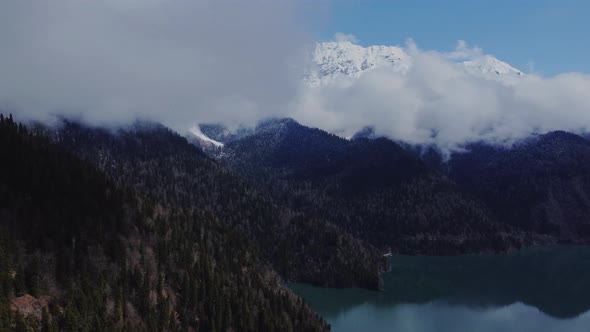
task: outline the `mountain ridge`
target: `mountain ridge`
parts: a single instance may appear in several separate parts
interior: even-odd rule
[[[317,43],[310,60],[310,68],[305,72],[304,81],[311,87],[319,87],[328,85],[341,78],[357,79],[367,72],[377,69],[384,69],[404,75],[410,71],[414,64],[414,57],[404,48],[397,46],[376,45],[364,47],[349,41],[333,41]],[[477,55],[467,60],[459,61],[451,60],[465,70],[468,74],[488,79],[498,80],[505,83],[511,83],[523,76],[523,72],[504,62],[490,55]]]
[[[254,133],[241,139],[228,143],[216,158],[287,205],[308,211],[312,215],[327,219],[348,232],[385,250],[391,249],[395,252],[414,253],[447,254],[463,252],[500,251],[520,246],[526,240],[517,231],[511,234],[510,227],[499,224],[490,217],[488,211],[475,200],[457,190],[456,185],[444,175],[413,156],[395,142],[385,138],[347,140],[319,129],[306,127],[289,119],[283,125],[271,126],[276,131],[268,130]]]

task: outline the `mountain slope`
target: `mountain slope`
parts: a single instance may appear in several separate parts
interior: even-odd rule
[[[453,154],[448,164],[449,174],[466,190],[477,196],[495,211],[501,221],[524,229],[556,238],[563,241],[590,241],[590,168],[590,141],[574,134],[563,132],[551,132],[523,141],[511,148],[496,147],[483,144],[475,144],[468,147],[469,152]]]
[[[298,298],[282,286],[280,280],[269,266],[253,255],[252,244],[237,232],[215,222],[206,211],[161,204],[135,192],[122,182],[118,185],[90,164],[81,160],[43,137],[0,115],[0,150],[3,156],[0,171],[0,331],[127,331],[134,330],[177,331],[207,331],[224,330],[264,331],[287,330],[322,331],[329,329],[325,323]]]
[[[222,124],[216,123],[218,124],[199,124],[199,128],[202,133],[211,139],[212,139],[223,144],[241,138],[250,134],[253,132],[253,128],[241,126],[234,130],[231,130]]]
[[[304,211],[285,207],[275,201],[270,195],[247,184],[234,173],[208,157],[182,137],[160,125],[148,123],[138,123],[134,126],[113,131],[99,128],[91,128],[68,122],[53,134],[55,142],[95,165],[115,180],[129,184],[133,189],[146,195],[163,206],[174,205],[189,209],[206,210],[217,223],[240,232],[254,243],[262,258],[269,260],[281,275],[287,279],[335,287],[362,287],[376,289],[380,286],[378,272],[384,268],[382,259],[376,249],[357,240],[320,218],[309,216]],[[285,241],[289,237],[301,239],[297,242]]]
[[[492,250],[505,250],[522,241],[509,236],[510,228],[499,225],[492,219],[484,206],[458,190],[453,182],[404,151],[400,146],[387,139],[360,139],[348,141],[320,130],[305,127],[290,119],[279,119],[262,124],[252,135],[226,144],[220,157],[222,161],[244,176],[270,192],[278,200],[296,209],[307,211],[311,215],[325,218],[348,232],[381,248],[385,251],[390,250],[403,252],[440,254]]]

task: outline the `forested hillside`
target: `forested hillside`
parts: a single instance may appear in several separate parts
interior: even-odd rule
[[[589,242],[590,235],[590,141],[577,135],[565,132],[551,132],[518,143],[512,147],[498,147],[481,143],[467,146],[468,152],[453,154],[446,166],[451,177],[466,191],[479,198],[488,205],[500,221],[531,232],[547,237],[553,241],[574,242]]]
[[[0,331],[132,331],[136,330],[167,331],[320,331],[329,329],[324,322],[297,297],[283,287],[279,278],[268,265],[257,257],[257,245],[242,235],[241,229],[222,223],[205,207],[198,207],[178,198],[183,190],[168,178],[160,178],[157,172],[144,177],[141,184],[128,185],[124,177],[114,178],[117,166],[123,171],[127,164],[119,164],[107,158],[101,168],[111,170],[109,176],[39,134],[39,130],[32,131],[0,115],[0,229]],[[161,153],[145,149],[130,158],[143,163],[137,155]],[[151,187],[147,194],[138,189]],[[172,147],[160,146],[163,153]],[[139,168],[132,171],[140,174]]]
[[[255,132],[240,139],[228,142],[217,157],[227,165],[271,193],[281,202],[295,209],[301,209],[314,216],[324,218],[357,237],[385,250],[408,253],[454,254],[463,252],[504,251],[519,246],[526,240],[524,235],[507,225],[498,223],[485,205],[462,191],[449,178],[408,153],[397,144],[387,139],[371,139],[361,138],[349,141],[319,130],[303,126],[291,119],[280,119],[262,123]]]
[[[182,137],[161,125],[150,123],[137,123],[131,127],[112,130],[88,127],[67,121],[51,135],[57,143],[98,167],[117,183],[125,183],[164,206],[177,205],[187,209],[201,209],[208,212],[218,223],[244,235],[254,243],[262,258],[269,261],[284,278],[295,281],[310,282],[318,285],[337,287],[363,287],[376,290],[379,286],[379,271],[385,269],[382,253],[371,246],[358,240],[321,218],[308,216],[305,210],[289,208],[277,203],[269,194],[245,183],[242,179],[222,165],[206,156]]]

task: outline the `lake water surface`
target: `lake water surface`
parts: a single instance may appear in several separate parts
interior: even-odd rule
[[[476,255],[451,257],[401,256],[391,257],[392,271],[382,275],[385,291],[377,292],[358,289],[323,289],[304,284],[289,284],[291,288],[303,298],[332,325],[332,330],[338,332],[359,331],[363,332],[382,331],[401,331],[418,332],[503,331],[534,332],[553,331],[590,332],[590,246],[553,246],[532,248],[507,255]]]

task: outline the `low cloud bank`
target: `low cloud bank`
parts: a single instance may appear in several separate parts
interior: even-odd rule
[[[407,73],[401,74],[386,68],[371,70],[357,79],[342,77],[325,86],[309,88],[301,81],[311,43],[301,14],[318,2],[259,0],[244,1],[222,0],[115,0],[93,1],[65,0],[55,1],[5,0],[0,2],[0,110],[12,112],[20,119],[48,120],[57,115],[73,117],[97,124],[116,124],[130,122],[137,118],[158,121],[183,133],[196,122],[221,122],[232,125],[252,124],[264,118],[291,116],[302,123],[345,135],[367,126],[373,126],[378,134],[416,144],[435,144],[447,151],[461,148],[464,143],[481,140],[505,144],[532,134],[561,129],[576,132],[590,129],[590,76],[578,73],[569,73],[547,78],[528,74],[511,83],[470,74],[457,61],[485,56],[484,51],[461,42],[452,53],[421,50],[411,42],[403,49],[413,57],[413,65]],[[342,42],[358,42],[353,35],[339,34],[335,37]]]
[[[407,73],[403,74],[384,67],[368,71],[358,79],[342,77],[323,87],[302,88],[299,101],[294,107],[292,116],[305,124],[319,127],[346,136],[365,126],[373,126],[377,134],[414,144],[435,144],[444,151],[459,150],[466,142],[485,141],[497,144],[508,144],[536,133],[543,133],[554,130],[565,130],[575,132],[587,132],[590,127],[590,76],[578,73],[567,73],[547,78],[528,73],[517,79],[507,80],[469,73],[457,60],[462,59],[475,59],[485,56],[480,48],[470,48],[463,42],[459,42],[456,50],[450,53],[419,50],[411,40],[404,50],[413,57],[414,64]]]

